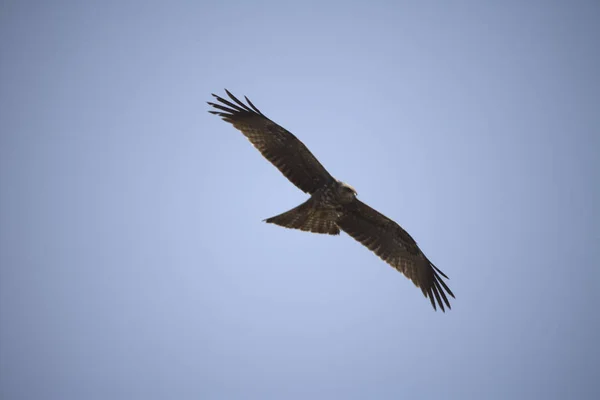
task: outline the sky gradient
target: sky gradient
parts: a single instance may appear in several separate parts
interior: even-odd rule
[[[0,6],[0,397],[4,399],[398,399],[531,399],[600,398],[599,302],[600,106],[600,7],[596,1],[412,2],[4,2]],[[306,198],[229,125],[207,112],[211,93],[224,94],[223,88],[249,97],[262,112],[298,136],[334,176],[356,187],[360,199],[402,225],[443,272],[456,296],[449,313],[436,312],[413,284],[345,234],[333,237],[288,230],[261,221],[302,203]]]

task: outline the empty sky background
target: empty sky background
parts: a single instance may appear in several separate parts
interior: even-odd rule
[[[0,9],[0,399],[97,399],[520,398],[599,398],[599,257],[600,7],[596,1],[400,2],[70,2],[2,1]],[[413,284],[345,234],[332,237],[287,230],[260,221],[302,203],[307,198],[262,157],[239,132],[207,112],[211,92],[222,94],[225,87],[239,95],[248,95],[265,114],[297,135],[336,177],[356,187],[361,199],[407,228],[431,260],[451,278],[449,284],[457,297],[450,312],[436,312]]]

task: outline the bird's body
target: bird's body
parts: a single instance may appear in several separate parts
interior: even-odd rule
[[[442,277],[449,279],[427,259],[413,238],[395,222],[358,200],[356,190],[349,185],[333,178],[302,142],[291,133],[266,117],[246,97],[247,106],[227,91],[228,95],[234,103],[212,94],[222,104],[210,103],[217,111],[209,111],[218,115],[242,132],[256,148],[292,182],[299,188],[312,196],[307,201],[284,213],[264,220],[288,228],[323,234],[338,235],[342,230],[371,250],[383,260],[408,277],[429,298],[434,309],[438,306],[444,311],[444,304],[450,309],[447,294],[454,297],[453,293],[443,281]]]

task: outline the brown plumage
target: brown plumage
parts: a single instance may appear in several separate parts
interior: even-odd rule
[[[244,134],[255,147],[293,183],[299,188],[312,196],[306,202],[284,213],[267,219],[266,222],[289,228],[318,233],[336,235],[342,230],[372,251],[382,259],[410,279],[429,299],[434,309],[445,311],[445,307],[451,308],[447,295],[455,297],[442,278],[449,278],[430,262],[420,249],[414,239],[396,223],[357,199],[355,190],[350,186],[333,178],[302,142],[291,133],[268,118],[257,109],[246,96],[247,105],[225,90],[231,101],[212,94],[220,103],[207,103],[217,110],[208,111],[220,116]]]
[[[233,103],[213,94],[221,104],[207,103],[220,111],[208,111],[222,117],[223,120],[230,123],[244,134],[253,145],[295,185],[306,193],[311,194],[334,179],[325,169],[300,140],[291,133],[266,117],[246,97],[247,105],[241,102],[230,93],[226,91],[230,98],[237,104]]]

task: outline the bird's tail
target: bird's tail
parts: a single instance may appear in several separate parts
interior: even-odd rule
[[[312,198],[304,203],[282,214],[266,219],[265,222],[272,223],[288,228],[295,229],[317,233],[334,235],[338,235],[340,231],[336,223],[338,217],[335,210],[316,207]]]

